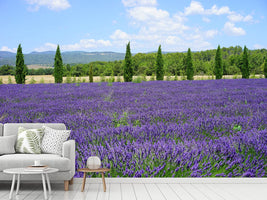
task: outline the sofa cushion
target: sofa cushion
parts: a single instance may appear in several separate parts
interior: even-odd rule
[[[43,128],[35,129],[27,129],[23,127],[19,127],[18,132],[16,146],[16,152],[23,153],[31,153],[40,154],[41,152],[41,141],[43,137],[44,133],[44,129]]]
[[[65,124],[61,123],[7,123],[5,124],[4,125],[4,129],[3,134],[4,136],[13,135],[17,135],[18,133],[18,129],[19,127],[23,127],[29,129],[35,129],[42,128],[44,125],[54,129],[61,130],[66,130],[66,128]]]
[[[44,130],[44,135],[42,141],[41,148],[43,153],[50,153],[55,154],[62,155],[62,150],[63,144],[68,138],[70,134],[70,130],[56,130],[46,126],[43,126]]]
[[[35,160],[40,160],[41,165],[47,165],[50,167],[59,169],[59,171],[69,171],[71,168],[71,163],[70,159],[62,157],[58,155],[52,154],[10,154],[8,155],[4,155],[0,156],[0,171],[3,171],[4,169],[11,168],[17,168],[26,167],[32,165],[33,165]]]
[[[15,153],[15,148],[14,148],[15,146],[16,136],[0,136],[0,155],[5,154],[11,154]]]

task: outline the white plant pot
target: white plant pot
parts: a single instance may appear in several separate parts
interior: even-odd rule
[[[87,167],[90,169],[97,169],[101,167],[101,161],[99,157],[95,156],[92,156],[88,158],[87,161]]]

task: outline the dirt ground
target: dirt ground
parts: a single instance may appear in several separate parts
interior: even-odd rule
[[[41,83],[54,83],[54,77],[51,75],[28,75],[30,76],[26,76],[26,84],[31,84],[36,83],[34,84]],[[0,76],[0,84],[2,80],[3,85],[4,84],[12,83],[12,84],[16,83],[15,81],[15,77],[6,75],[7,76]],[[71,81],[78,82],[89,82],[89,77],[87,76],[85,77],[77,77],[75,78],[73,77],[72,76]],[[202,76],[194,76],[194,80],[202,80],[215,79],[215,76],[210,76],[204,75]],[[94,82],[98,82],[103,81],[104,78],[106,82],[111,78],[108,76],[102,77],[98,76],[94,76]],[[222,77],[225,79],[241,78],[241,75],[226,75]],[[165,75],[164,80],[174,80],[175,77],[173,76],[166,76]],[[121,83],[123,81],[123,77],[121,76],[120,77],[115,76],[115,81],[119,81],[117,80],[120,79]],[[263,75],[255,75],[255,77],[250,77],[253,78],[263,78]],[[141,76],[134,76],[133,79],[135,79],[139,77],[143,79],[145,77]],[[148,81],[151,80],[151,76],[146,76],[146,80]],[[184,77],[178,76],[177,79],[180,80],[181,80],[186,77]],[[66,77],[63,77],[63,82],[66,83],[67,79]]]

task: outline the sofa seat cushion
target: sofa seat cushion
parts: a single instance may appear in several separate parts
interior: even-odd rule
[[[4,155],[0,156],[0,171],[3,171],[4,169],[13,168],[17,168],[26,167],[32,165],[33,165],[35,160],[40,160],[41,165],[47,165],[52,168],[56,168],[60,171],[67,171],[71,170],[71,163],[70,159],[53,154],[10,154],[8,155]]]

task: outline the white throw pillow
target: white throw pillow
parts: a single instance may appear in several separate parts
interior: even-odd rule
[[[7,154],[11,154],[15,153],[15,149],[16,135],[12,135],[10,136],[1,136],[0,139],[0,155]]]
[[[62,155],[62,151],[63,143],[67,140],[69,136],[71,131],[69,130],[56,130],[46,126],[43,126],[44,130],[44,136],[42,141],[41,148],[43,153],[48,153]]]
[[[18,130],[17,140],[16,145],[16,152],[22,153],[39,154],[41,153],[41,141],[44,134],[44,132],[43,128],[35,129],[27,129],[23,127],[19,127]]]

